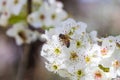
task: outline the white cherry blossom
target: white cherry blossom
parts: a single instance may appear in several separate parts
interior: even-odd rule
[[[3,26],[7,26],[8,22],[8,19],[13,15],[19,15],[19,14],[21,11],[23,7],[26,3],[27,0],[0,0],[0,25]]]
[[[8,36],[13,37],[15,38],[16,42],[18,45],[22,45],[24,43],[31,43],[31,42],[36,40],[37,38],[36,34],[35,36],[33,32],[26,27],[27,26],[23,24],[25,23],[18,23],[14,25],[13,26],[13,27],[9,29],[6,33]]]
[[[56,6],[60,4],[59,3],[58,4],[56,0],[54,3],[55,4],[50,4],[46,2],[42,2],[44,3],[40,6],[39,10],[32,13],[28,16],[28,19],[27,19],[30,24],[36,28],[45,27],[55,27],[56,23],[57,24],[66,18],[67,18],[67,14],[66,11],[63,10],[62,7]]]
[[[101,52],[101,57],[105,58],[106,57],[110,57],[114,51],[116,46],[115,39],[113,36],[110,36],[106,38],[102,38]]]
[[[54,35],[51,40],[49,40],[43,45],[41,53],[41,56],[45,57],[48,61],[52,63],[52,61],[53,63],[55,59],[61,61],[65,58],[64,57],[65,54],[63,50],[63,46],[60,45],[62,44],[60,44],[58,36]]]
[[[97,35],[97,31],[93,31],[89,33],[87,32],[86,31],[87,26],[85,23],[81,22],[76,22],[75,20],[71,19],[67,19],[67,20],[63,22],[56,27],[48,31],[44,34],[48,36],[48,39],[45,45],[44,44],[42,50],[41,54],[47,61],[48,62],[46,66],[49,71],[56,73],[63,77],[68,78],[71,80],[110,80],[117,77],[118,76],[120,76],[120,57],[119,59],[120,53],[119,55],[120,48],[119,43],[120,43],[119,39],[120,40],[119,36],[113,37],[114,36],[109,36],[105,38],[98,38]],[[52,67],[55,62],[57,69],[53,69]],[[62,40],[61,39],[60,34],[61,35],[62,33],[62,35],[64,40]],[[67,44],[63,44],[65,39],[67,42]],[[67,75],[62,75],[62,73],[65,74]],[[66,35],[67,37],[68,40],[67,40],[66,39]],[[67,46],[68,45],[70,46]]]
[[[92,67],[93,66],[88,66],[90,67],[86,68],[86,75],[85,80],[111,80],[106,77],[104,72],[96,66]]]

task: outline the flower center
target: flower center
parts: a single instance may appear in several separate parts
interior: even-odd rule
[[[14,4],[18,4],[19,0],[14,0]]]
[[[76,47],[79,48],[81,46],[81,42],[80,41],[76,41]]]
[[[58,69],[58,66],[57,65],[53,65],[53,69],[56,70]]]
[[[82,77],[84,74],[82,70],[79,70],[75,73],[77,73],[77,76]]]
[[[89,56],[85,57],[86,64],[87,63],[91,62],[90,61],[90,57]]]
[[[56,17],[56,14],[52,14],[51,17],[54,21]]]
[[[106,48],[104,48],[101,50],[101,54],[104,56],[107,55],[108,51]]]
[[[75,60],[79,57],[78,56],[76,52],[71,52],[70,60]]]
[[[71,35],[69,36],[73,35],[76,29],[75,27],[72,27],[68,33],[68,35]]]
[[[55,48],[54,52],[56,52],[54,53],[58,55],[62,52],[61,51],[59,48]]]
[[[44,14],[41,14],[40,17],[41,20],[44,20],[45,18]]]
[[[98,80],[102,78],[102,75],[100,71],[95,72],[95,75],[94,76],[96,80]]]
[[[120,66],[120,62],[118,60],[115,60],[114,64],[113,62],[113,66],[116,68],[119,68]]]
[[[27,39],[24,31],[19,31],[18,34],[20,38],[22,38],[23,41],[26,41]]]

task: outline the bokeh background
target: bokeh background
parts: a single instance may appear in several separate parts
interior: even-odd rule
[[[82,21],[88,24],[87,32],[88,30],[88,32],[93,30],[97,30],[99,35],[97,36],[102,37],[100,36],[104,37],[110,35],[119,35],[120,33],[120,0],[59,0],[62,1],[64,5],[64,9],[69,13],[70,17],[71,17],[78,21]],[[21,60],[21,55],[23,55],[23,49],[22,47],[18,47],[15,43],[14,40],[8,38],[4,33],[2,29],[0,29],[0,80],[16,80],[17,70],[19,64],[20,58]],[[37,64],[35,68],[34,66],[32,70],[31,68],[26,74],[23,74],[26,76],[24,80],[68,80],[66,79],[60,78],[58,75],[51,73],[46,70],[44,66],[44,60],[41,56],[39,59],[35,59],[37,60]],[[32,76],[34,77],[31,77]]]
[[[120,33],[120,0],[62,0],[63,4],[64,2],[65,8],[70,14],[71,15],[77,20],[79,21],[83,21],[87,23],[88,25],[88,31],[95,30],[97,30],[100,36],[110,35],[111,34],[116,35]]]

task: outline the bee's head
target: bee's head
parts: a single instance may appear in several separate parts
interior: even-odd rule
[[[62,37],[63,35],[64,34],[59,34],[59,37]]]
[[[64,34],[59,34],[59,36],[60,38],[64,37]]]

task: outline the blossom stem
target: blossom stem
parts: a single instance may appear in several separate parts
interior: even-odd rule
[[[28,62],[30,61],[28,61],[29,59],[30,52],[31,46],[26,44],[24,45],[23,46],[23,56],[22,54],[21,58],[18,69],[18,73],[16,79],[17,80],[24,80],[25,76],[25,74],[27,71]],[[27,15],[29,15],[32,11],[32,0],[27,0]],[[30,26],[29,23],[28,26]]]
[[[17,80],[24,80],[26,69],[27,71],[26,67],[27,69],[28,57],[30,49],[30,46],[25,44],[24,46],[23,44],[23,55],[21,57],[20,63],[18,69],[18,73],[16,79]]]
[[[27,0],[27,4],[28,16],[32,11],[32,0]]]

